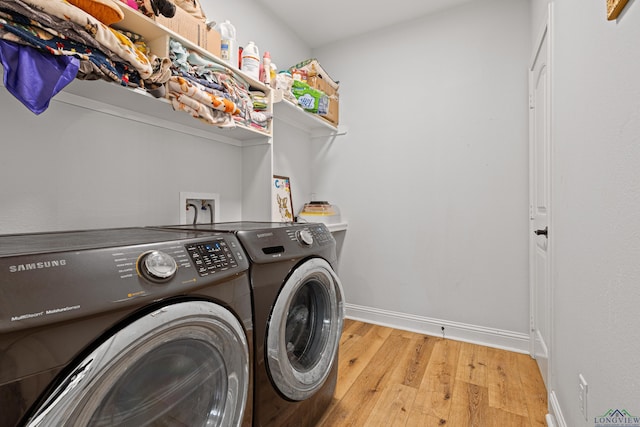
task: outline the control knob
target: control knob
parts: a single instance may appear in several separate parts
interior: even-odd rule
[[[313,236],[311,232],[305,229],[306,230],[301,230],[297,232],[296,233],[297,240],[302,244],[307,246],[311,246],[313,243]]]
[[[177,263],[171,256],[163,252],[157,250],[154,250],[143,253],[140,257],[138,262],[140,274],[147,279],[156,282],[163,282],[172,278],[175,274],[177,270]]]

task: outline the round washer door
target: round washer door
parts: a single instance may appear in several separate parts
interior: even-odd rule
[[[337,355],[344,314],[342,286],[337,276],[328,262],[319,258],[314,258],[305,262],[295,269],[283,286],[273,308],[267,331],[267,366],[274,384],[285,397],[295,401],[300,401],[309,398],[322,386],[330,372]]]
[[[248,345],[241,323],[226,309],[213,303],[202,301],[189,301],[166,306],[135,321],[111,336],[78,364],[76,369],[53,391],[49,398],[28,422],[27,426],[213,426],[239,426],[242,422],[249,385],[249,352]]]

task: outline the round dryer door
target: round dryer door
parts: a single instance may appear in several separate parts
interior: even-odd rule
[[[166,306],[137,320],[112,335],[78,364],[76,369],[62,382],[40,409],[28,422],[27,426],[236,426],[241,424],[249,387],[249,354],[248,345],[242,326],[232,313],[219,305],[202,301],[189,301]]]
[[[303,263],[295,269],[283,286],[273,307],[267,333],[267,366],[274,384],[284,396],[292,400],[299,401],[309,398],[321,387],[328,376],[337,357],[338,346],[342,329],[344,315],[342,286],[337,276],[328,262],[319,258],[313,258]]]

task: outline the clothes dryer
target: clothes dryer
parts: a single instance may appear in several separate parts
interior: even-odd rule
[[[0,426],[251,426],[253,328],[247,258],[234,234],[191,231],[122,228],[116,229],[0,235]]]
[[[182,228],[204,230],[234,231],[250,259],[250,278],[253,295],[255,351],[254,356],[254,396],[253,425],[261,427],[309,427],[315,425],[325,412],[332,400],[337,380],[338,347],[343,325],[344,301],[341,283],[335,271],[337,262],[335,239],[324,224],[293,223],[236,222],[199,225],[176,226]]]

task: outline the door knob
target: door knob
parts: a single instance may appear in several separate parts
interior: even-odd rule
[[[534,231],[535,234],[540,236],[541,235],[548,237],[548,227],[543,228],[545,229],[539,229]]]

